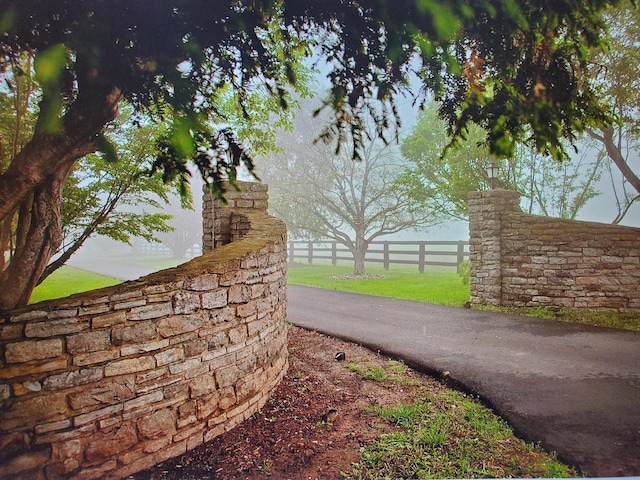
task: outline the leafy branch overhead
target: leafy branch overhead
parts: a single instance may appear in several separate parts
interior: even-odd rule
[[[436,216],[467,221],[468,217],[468,192],[487,189],[491,186],[486,167],[495,161],[481,141],[483,131],[477,126],[469,129],[466,139],[443,151],[451,139],[442,134],[447,128],[437,114],[438,105],[434,103],[422,112],[412,130],[401,142],[401,150],[405,160],[404,172],[397,178],[396,187],[414,200],[415,205],[422,210],[431,209]],[[512,158],[502,160],[495,186],[519,192],[528,213],[574,219],[589,200],[601,194],[596,187],[603,169],[603,157],[597,154],[594,160],[589,159],[590,148],[581,148],[580,156],[576,156],[569,162],[559,162],[539,154],[525,146],[519,146]]]
[[[584,73],[591,49],[603,46],[606,34],[601,11],[619,0],[560,0],[536,2],[521,0],[452,1],[382,0],[222,0],[216,1],[126,0],[3,0],[0,12],[0,71],[5,80],[24,55],[32,55],[35,78],[41,89],[33,133],[0,172],[0,228],[9,228],[19,211],[30,213],[20,217],[18,231],[28,232],[0,276],[0,310],[25,304],[37,279],[62,241],[60,214],[62,185],[78,159],[100,150],[107,158],[115,153],[104,135],[104,128],[117,117],[120,104],[126,100],[140,116],[170,123],[168,135],[160,142],[155,167],[166,178],[185,184],[191,174],[190,161],[218,194],[221,178],[234,179],[240,165],[254,168],[244,146],[231,127],[238,114],[250,123],[256,117],[250,101],[255,94],[269,98],[267,112],[279,113],[290,104],[290,87],[299,84],[301,59],[316,54],[331,86],[324,109],[333,113],[324,135],[351,149],[351,157],[360,158],[369,135],[364,127],[373,120],[375,136],[388,140],[397,135],[399,120],[394,97],[405,93],[421,104],[433,96],[442,102],[441,113],[454,139],[463,138],[473,122],[483,127],[491,154],[511,156],[517,142],[526,140],[539,151],[561,159],[565,154],[560,138],[571,140],[588,126],[611,124],[610,114],[603,107]],[[234,108],[221,108],[220,97],[233,98]],[[413,93],[410,88],[416,76],[422,88]]]
[[[174,114],[173,145],[160,165],[179,170],[189,156],[211,143],[210,116],[225,119],[213,97],[222,90],[232,89],[244,114],[251,115],[246,100],[258,84],[280,99],[282,107],[288,103],[285,85],[296,81],[296,58],[315,49],[330,68],[331,94],[326,104],[337,111],[332,132],[342,137],[349,133],[361,138],[363,117],[374,116],[381,136],[397,115],[393,100],[395,93],[407,93],[410,76],[417,73],[424,88],[414,96],[422,103],[430,92],[443,102],[442,113],[454,135],[463,136],[472,121],[485,127],[492,154],[510,155],[517,140],[528,138],[541,150],[561,158],[563,151],[559,137],[572,137],[592,123],[608,118],[583,74],[590,48],[602,46],[604,24],[599,14],[604,2],[586,1],[523,2],[508,0],[489,2],[427,2],[378,0],[365,3],[334,0],[237,2],[155,2],[151,9],[145,1],[45,2],[6,1],[2,13],[3,49],[7,59],[25,50],[36,50],[36,69],[43,88],[44,123],[53,130],[69,106],[81,101],[85,89],[101,95],[115,89],[141,111],[156,112],[159,104],[169,104]],[[244,159],[230,148],[230,167]],[[220,157],[211,154],[208,159],[213,165]]]

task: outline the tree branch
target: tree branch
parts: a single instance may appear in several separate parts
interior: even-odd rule
[[[620,149],[615,144],[613,139],[614,131],[613,127],[601,127],[600,130],[603,135],[598,135],[593,129],[587,129],[587,133],[593,138],[601,142],[605,147],[607,154],[620,171],[623,176],[636,191],[640,194],[640,179],[632,170],[624,158]]]

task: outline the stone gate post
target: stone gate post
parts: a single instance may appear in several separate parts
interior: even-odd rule
[[[211,193],[206,185],[203,188],[203,253],[209,252],[215,248],[232,242],[232,213],[238,209],[249,209],[261,211],[266,211],[268,207],[268,185],[256,182],[237,182],[240,191],[235,190],[230,184],[226,184],[225,202],[215,197]]]
[[[470,253],[470,303],[475,304],[481,304],[500,305],[502,298],[502,266],[501,262],[503,215],[512,212],[520,212],[519,202],[520,197],[517,192],[499,189],[485,191],[470,192],[468,196],[469,207]]]

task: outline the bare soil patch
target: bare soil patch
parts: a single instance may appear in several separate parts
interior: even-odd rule
[[[345,363],[335,359],[335,353],[344,352],[347,361],[375,360],[377,356],[362,347],[292,326],[289,330],[289,371],[262,411],[232,430],[182,456],[135,475],[134,479],[246,479],[289,478],[293,479],[340,478],[340,472],[348,470],[352,462],[359,461],[360,447],[376,438],[384,429],[384,422],[366,413],[366,408],[376,404],[402,401],[406,394],[401,386],[385,387],[377,382],[365,381],[345,367]]]
[[[349,472],[353,462],[359,461],[363,447],[371,443],[382,434],[395,431],[396,426],[372,413],[376,407],[414,402],[417,392],[442,392],[446,387],[436,380],[408,369],[402,371],[402,382],[388,375],[383,381],[368,378],[346,366],[357,364],[370,372],[382,368],[389,372],[389,360],[359,346],[292,326],[289,330],[289,371],[264,408],[250,419],[223,435],[183,455],[135,475],[135,480],[166,479],[335,479],[343,477],[341,472]],[[346,359],[342,361],[335,360],[337,352],[344,352]],[[509,461],[514,461],[512,451]]]

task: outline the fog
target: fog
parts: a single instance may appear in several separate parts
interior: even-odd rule
[[[612,163],[613,176],[611,176],[605,171],[597,184],[596,189],[601,192],[599,196],[590,200],[578,213],[576,220],[605,223],[611,223],[617,215],[615,192],[611,182],[615,180],[618,191],[620,190],[621,182],[619,173]],[[469,236],[468,222],[464,221],[448,220],[441,223],[424,231],[417,231],[409,230],[392,235],[378,238],[378,240],[404,240],[408,241],[419,240],[448,241],[467,240]],[[417,122],[420,112],[418,107],[410,97],[399,97],[396,102],[400,116],[400,139],[409,135]],[[619,224],[636,227],[640,226],[640,201],[629,209],[629,212]],[[576,144],[579,150],[573,155],[576,160],[582,151],[589,152],[595,158],[598,152],[598,148],[589,148],[586,142]],[[630,164],[634,171],[640,170],[640,161],[636,153],[635,158],[630,159]],[[523,211],[527,211],[528,205],[527,198],[522,198],[521,205]],[[258,171],[261,163],[257,161]],[[573,151],[569,147],[567,151]],[[611,162],[607,158],[605,162]],[[317,97],[322,98],[322,94]]]
[[[69,261],[71,265],[82,265],[104,256],[137,254],[141,252],[141,248],[146,242],[135,239],[132,246],[100,237],[89,239],[76,255]],[[601,195],[591,200],[578,214],[577,220],[610,223],[615,217],[617,212],[614,193],[610,176],[605,172],[598,184]],[[389,236],[379,238],[378,240],[412,240],[448,241],[467,240],[469,235],[467,222],[450,220],[444,222],[426,231],[414,231],[410,230]],[[418,106],[414,104],[412,99],[407,97],[401,97],[396,100],[401,120],[401,137],[408,135],[416,123],[419,113]],[[201,212],[202,190],[202,180],[197,177],[197,169],[191,166],[194,176],[192,180],[192,188],[194,196],[194,208],[196,212]],[[640,206],[635,204],[620,224],[636,227],[640,226]],[[631,160],[631,166],[634,171],[640,170],[640,160],[637,156]],[[246,173],[241,175],[242,180],[253,180],[252,176]],[[315,85],[319,90],[324,85],[321,78]],[[524,210],[527,206],[524,199],[521,206]],[[165,251],[164,256],[171,257],[171,252]],[[260,169],[260,159],[258,159],[256,168]],[[175,261],[185,261],[184,257]],[[593,148],[594,156],[597,151]]]

